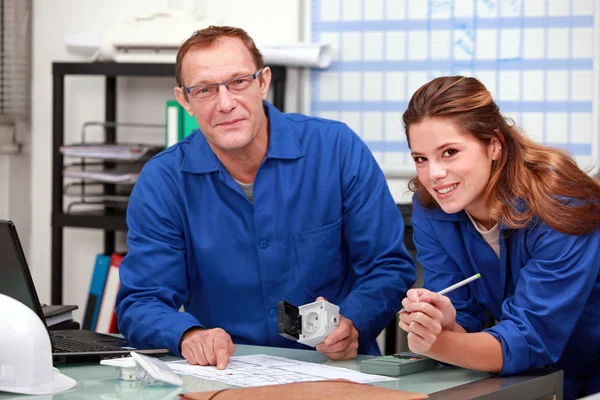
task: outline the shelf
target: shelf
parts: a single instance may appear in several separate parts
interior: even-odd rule
[[[175,63],[127,63],[105,62],[52,62],[52,213],[51,224],[52,228],[51,245],[51,298],[52,304],[63,304],[63,263],[64,243],[63,232],[65,228],[86,228],[104,230],[104,253],[111,254],[116,250],[116,231],[127,231],[125,210],[115,211],[108,211],[65,213],[65,205],[63,188],[65,183],[63,173],[65,159],[59,150],[65,143],[65,112],[66,108],[65,95],[66,84],[65,79],[69,76],[95,76],[104,78],[104,121],[111,123],[117,122],[117,80],[121,77],[167,77],[172,79],[175,85]],[[285,98],[286,68],[282,66],[271,66],[272,76],[273,105],[281,110],[285,110]],[[104,141],[108,144],[118,143],[117,127],[106,127]],[[103,186],[105,195],[115,195],[115,185],[107,184]]]
[[[415,245],[413,241],[413,229],[411,219],[412,221],[412,204],[397,204],[398,208],[402,215],[404,223],[404,242],[406,246],[409,251],[416,251]]]
[[[124,212],[117,213],[116,215],[107,215],[107,213],[102,211],[87,211],[89,212],[68,213],[52,213],[52,227],[67,227],[90,228],[100,229],[112,231],[115,230],[127,230],[127,226]]]
[[[105,62],[80,63],[78,62],[54,62],[52,68],[53,76],[68,75],[84,75],[121,76],[136,76],[157,77],[162,76],[175,78],[175,64],[167,63],[127,63]]]
[[[75,62],[53,62],[52,69],[53,76],[78,75],[97,75],[110,77],[125,76],[164,77],[170,77],[174,79],[176,71],[174,63],[133,63],[99,62],[85,63]],[[284,81],[286,72],[285,68],[280,66],[272,66],[271,70],[273,82]],[[282,104],[279,104],[280,109],[283,109]]]
[[[107,215],[107,213],[102,211],[86,211],[88,212],[66,213],[53,213],[52,224],[53,227],[69,227],[92,228],[110,230],[127,230],[124,212],[119,212],[115,215]],[[405,230],[405,241],[407,245],[412,244],[412,236],[411,213],[412,205],[408,204],[398,204],[398,207],[402,214],[404,220]]]
[[[404,220],[405,227],[411,227],[412,211],[412,204],[397,204],[398,208],[402,215]]]

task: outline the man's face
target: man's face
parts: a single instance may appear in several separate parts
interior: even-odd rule
[[[231,91],[223,85],[218,86],[218,91],[214,94],[214,86],[203,87],[203,91],[213,91],[213,96],[205,97],[184,93],[185,89],[175,88],[175,93],[178,101],[189,113],[195,117],[202,132],[213,149],[227,152],[247,148],[262,129],[267,130],[267,122],[262,103],[268,92],[271,75],[268,67],[261,71],[260,78],[252,79],[241,91],[233,86],[243,81],[236,78],[254,74],[260,66],[255,66],[249,51],[238,38],[222,37],[213,47],[205,49],[192,49],[183,57],[181,69],[184,87],[194,87],[199,85],[220,83],[232,80]]]

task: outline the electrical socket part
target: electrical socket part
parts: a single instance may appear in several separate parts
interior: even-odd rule
[[[297,307],[285,301],[278,302],[278,333],[282,336],[306,345],[314,347],[323,342],[327,336],[333,332],[339,324],[340,317],[339,312],[339,306],[322,300]]]

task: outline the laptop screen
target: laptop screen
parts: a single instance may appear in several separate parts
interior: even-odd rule
[[[14,225],[9,221],[0,220],[0,293],[11,297],[21,302],[33,310],[36,314],[42,318],[42,311],[24,255]]]

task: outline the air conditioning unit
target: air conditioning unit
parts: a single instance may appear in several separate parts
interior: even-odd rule
[[[162,12],[140,14],[128,20],[113,25],[101,34],[89,34],[79,33],[65,36],[65,45],[70,52],[86,56],[100,61],[169,63],[175,63],[178,50],[180,46],[193,32],[211,25],[222,25],[219,21],[206,18],[193,18],[184,13],[169,10]],[[332,62],[333,52],[331,45],[323,43],[262,43],[258,42],[257,46],[263,55],[266,64],[299,67],[328,68]]]

